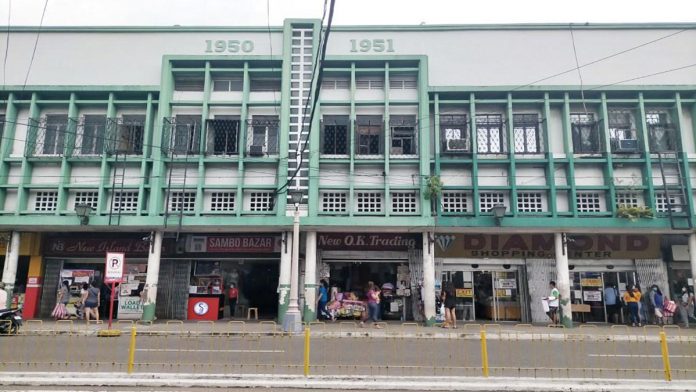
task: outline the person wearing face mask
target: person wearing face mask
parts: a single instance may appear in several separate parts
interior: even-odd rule
[[[663,311],[664,303],[664,297],[661,291],[657,285],[652,285],[649,295],[651,307],[653,311],[655,323],[660,325],[664,325],[664,315]]]
[[[679,307],[678,307],[680,318],[684,324],[685,328],[689,328],[689,311],[690,305],[693,301],[692,296],[688,291],[687,287],[683,286],[681,292],[678,297],[678,301]]]

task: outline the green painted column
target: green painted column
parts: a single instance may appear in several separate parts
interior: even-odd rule
[[[0,186],[7,184],[10,165],[6,160],[9,156],[12,150],[12,146],[14,142],[17,117],[18,112],[14,93],[10,93],[7,100],[5,114],[5,121],[3,132],[4,137],[0,142]],[[4,210],[7,190],[5,187],[0,187],[0,210]]]
[[[472,167],[471,177],[472,179],[472,201],[473,215],[478,218],[480,216],[479,199],[478,162],[478,148],[476,120],[476,98],[474,93],[470,93],[469,100],[470,122],[469,131],[471,135]]]
[[[567,163],[565,172],[566,176],[566,182],[570,187],[570,191],[567,196],[569,209],[572,213],[574,218],[578,216],[576,194],[575,167],[573,143],[572,142],[572,134],[570,118],[570,107],[569,94],[565,92],[563,101],[562,118],[563,130],[564,150],[568,163]]]
[[[645,105],[643,93],[640,91],[639,96],[638,118],[636,122],[638,126],[638,130],[640,137],[641,146],[644,153],[645,161],[643,165],[643,177],[645,181],[646,190],[644,192],[646,206],[655,210],[655,198],[652,161],[651,156],[649,139],[651,136],[647,125]]]
[[[152,132],[151,149],[152,166],[151,183],[148,207],[148,212],[151,217],[159,216],[164,210],[163,185],[166,179],[166,165],[164,160],[166,150],[169,146],[163,146],[163,134],[164,118],[171,116],[171,109],[170,105],[172,97],[174,85],[171,62],[165,57],[162,66],[162,78],[158,102],[158,111]]]
[[[138,197],[136,215],[139,216],[143,213],[143,208],[145,204],[145,188],[146,182],[152,182],[147,176],[149,164],[151,163],[145,158],[152,157],[152,137],[154,116],[153,93],[148,93],[146,105],[145,125],[143,139],[143,153],[140,168],[140,175],[143,180],[140,183],[138,188],[140,197]],[[158,160],[162,157],[158,155]]]
[[[31,181],[32,166],[28,159],[29,156],[33,156],[35,153],[38,125],[40,122],[40,108],[38,104],[38,97],[36,93],[32,93],[30,105],[30,123],[34,124],[33,126],[29,127],[25,153],[22,159],[21,168],[21,175],[18,187],[17,206],[15,213],[17,216],[27,208],[29,192],[27,186]],[[30,149],[35,149],[31,151]]]
[[[429,86],[428,69],[428,62],[427,57],[422,57],[419,62],[418,81],[418,98],[419,96],[418,112],[419,142],[420,140],[419,155],[419,169],[421,189],[420,195],[421,209],[421,217],[430,219],[434,225],[434,219],[431,212],[431,199],[425,196],[424,188],[425,180],[431,176],[430,157],[430,103],[428,87]]]

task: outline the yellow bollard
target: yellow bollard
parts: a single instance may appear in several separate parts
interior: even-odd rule
[[[482,371],[484,377],[489,377],[488,353],[487,346],[486,333],[484,328],[480,330],[481,348]]]
[[[668,349],[665,331],[661,331],[660,336],[661,350],[664,368],[665,380],[669,382],[672,380],[671,368]]]
[[[128,364],[127,373],[130,374],[133,372],[135,354],[136,344],[136,329],[134,325],[131,329],[131,336],[129,349],[129,353]]]
[[[304,375],[306,378],[309,374],[310,358],[310,328],[306,326],[305,330],[304,343]]]

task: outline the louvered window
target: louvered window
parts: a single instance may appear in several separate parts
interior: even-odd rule
[[[418,203],[417,192],[413,191],[414,192],[408,191],[410,192],[391,192],[391,212],[397,214],[413,214],[418,212]]]
[[[172,191],[169,195],[169,211],[178,212],[191,212],[195,210],[196,192],[190,191]]]
[[[343,213],[347,211],[347,192],[336,192],[332,191],[330,192],[321,192],[321,211],[328,212]]]
[[[58,199],[58,191],[38,191],[34,193],[34,211],[49,212],[56,211],[57,207]]]
[[[601,212],[601,197],[603,197],[603,194],[599,192],[577,192],[576,199],[577,211],[581,213]]]
[[[481,192],[479,195],[480,212],[491,212],[494,206],[499,205],[504,205],[505,198],[503,192]]]
[[[356,194],[356,204],[358,213],[382,213],[382,202],[383,196],[381,192],[375,192],[357,191]]]
[[[468,194],[464,192],[458,191],[443,191],[441,197],[441,207],[443,213],[462,213],[468,211]]]
[[[80,204],[84,204],[89,205],[92,209],[96,211],[98,207],[98,192],[94,191],[79,191],[75,193],[75,206]]]
[[[517,192],[517,208],[518,212],[528,213],[543,212],[544,210],[543,201],[543,197],[542,193],[538,192]]]

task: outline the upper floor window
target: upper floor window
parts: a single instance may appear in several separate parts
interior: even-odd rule
[[[63,114],[50,114],[45,117],[45,119],[43,127],[39,127],[36,140],[37,152],[44,155],[61,155],[64,151],[66,135],[68,131],[69,120],[67,115]]]
[[[240,118],[237,116],[216,116],[215,119],[208,120],[207,125],[207,144],[206,152],[215,155],[231,155],[238,154],[238,134],[240,126]]]
[[[324,116],[322,124],[322,132],[323,132],[321,140],[322,144],[321,149],[321,154],[340,155],[348,154],[348,143],[349,139],[348,135],[349,125],[349,116]]]
[[[143,153],[143,142],[145,126],[145,115],[123,115],[123,118],[112,119],[109,125],[110,131],[110,135],[108,141],[109,145],[107,151],[111,153],[117,153],[139,155]]]
[[[106,131],[106,115],[85,115],[78,127],[78,131],[76,137],[76,149],[75,151],[77,155],[98,155],[102,153]]]
[[[277,92],[281,91],[281,78],[254,78],[250,80],[250,92]]]
[[[440,115],[439,119],[440,131],[441,151],[447,153],[457,153],[470,152],[471,145],[467,115]]]
[[[671,122],[669,112],[660,110],[651,110],[646,113],[646,122],[648,130],[650,149],[654,152],[668,152],[677,150],[678,139],[678,135],[674,127]]]
[[[279,123],[278,116],[254,116],[251,121],[248,141],[249,155],[252,156],[261,156],[265,155],[276,154],[278,150],[278,135]]]
[[[174,78],[174,89],[177,91],[187,91],[202,92],[204,89],[204,79],[202,76],[194,75],[188,76],[181,75]]]
[[[356,133],[357,155],[379,155],[383,154],[383,123],[382,116],[376,115],[366,115],[362,116],[357,116],[356,125]]]
[[[570,118],[574,152],[582,154],[587,153],[591,154],[600,152],[600,146],[599,129],[593,113],[571,113]]]
[[[634,153],[639,151],[639,147],[637,137],[634,118],[632,111],[627,109],[615,109],[608,112],[608,123],[612,152],[619,153]]]
[[[213,80],[213,91],[220,92],[243,91],[243,79],[240,77],[236,77],[234,78],[222,78]]]
[[[417,155],[417,142],[418,140],[416,122],[416,117],[411,115],[391,115],[390,120],[391,146],[390,155]]]
[[[350,87],[350,79],[346,77],[345,78],[339,77],[324,77],[322,79],[321,90],[348,90]]]
[[[515,153],[526,154],[535,154],[541,152],[541,141],[539,125],[539,119],[537,114],[513,114],[513,136]]]
[[[417,77],[414,75],[398,75],[394,76],[391,76],[389,82],[389,88],[393,90],[397,90],[416,89],[417,87]]]
[[[200,150],[200,139],[201,119],[201,115],[176,115],[170,145],[172,154],[179,155],[192,155],[199,154]]]
[[[357,77],[356,82],[356,88],[362,90],[384,90],[384,79],[381,77]]]
[[[477,148],[478,153],[485,154],[505,153],[504,125],[502,115],[498,114],[481,114],[476,116]]]

